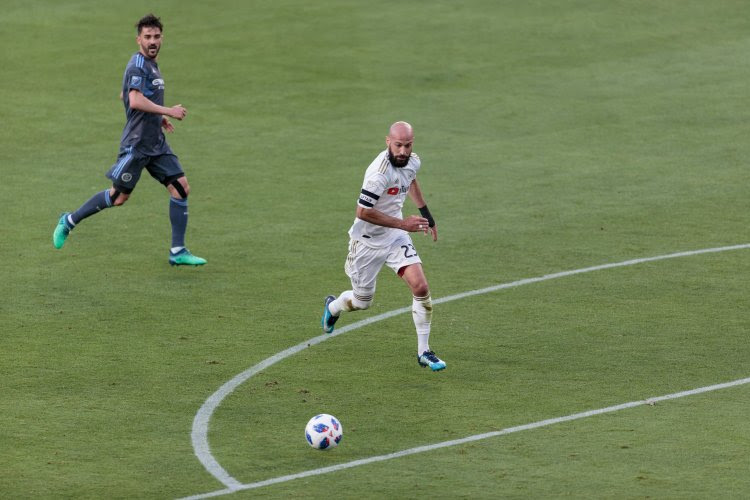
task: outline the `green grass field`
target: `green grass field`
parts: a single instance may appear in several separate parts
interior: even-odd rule
[[[388,125],[405,119],[416,127],[415,150],[424,161],[419,180],[439,228],[439,242],[415,236],[434,299],[519,280],[617,262],[750,242],[746,159],[750,156],[747,84],[750,78],[750,5],[740,1],[377,1],[129,2],[5,0],[0,23],[3,69],[0,87],[0,283],[0,498],[182,498],[226,489],[196,458],[191,440],[193,420],[204,402],[228,381],[271,356],[319,336],[322,299],[349,288],[343,265],[357,196],[366,166],[383,148]],[[415,362],[416,339],[410,314],[403,314],[335,336],[265,368],[227,395],[210,418],[208,438],[214,459],[241,485],[749,377],[748,249],[740,248],[595,271],[514,287],[435,305],[431,345],[449,367],[439,374],[420,369]],[[225,498],[750,498],[747,411],[750,385],[737,386],[233,493]],[[50,242],[58,216],[109,185],[103,175],[114,161],[125,116],[118,97],[124,65],[136,48],[133,24],[153,8],[166,24],[160,61],[169,104],[182,103],[190,112],[169,140],[186,170],[192,188],[188,245],[209,264],[199,269],[169,268],[168,196],[146,175],[126,206],[86,219],[59,251]],[[306,419],[322,411],[341,418],[345,431],[342,446],[328,453],[312,451],[303,440]],[[342,317],[336,328],[410,305],[409,290],[385,269],[371,310]]]

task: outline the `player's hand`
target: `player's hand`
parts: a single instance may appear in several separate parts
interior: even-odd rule
[[[167,117],[163,116],[161,126],[163,127],[166,132],[170,133],[174,132],[175,129],[173,125],[167,118]]]
[[[403,219],[401,228],[409,232],[422,232],[427,233],[430,229],[428,219],[418,216],[411,215],[404,219]]]
[[[170,116],[178,120],[182,120],[186,115],[187,113],[187,109],[182,106],[181,104],[177,104],[177,105],[171,107],[170,110],[169,116]]]
[[[438,236],[437,235],[437,227],[435,224],[433,227],[429,228],[428,229],[432,236],[433,241],[437,241]]]

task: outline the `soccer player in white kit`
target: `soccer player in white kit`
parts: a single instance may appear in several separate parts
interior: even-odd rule
[[[432,235],[433,241],[437,241],[437,227],[427,207],[416,178],[421,162],[418,156],[412,152],[414,133],[410,124],[400,121],[391,125],[386,141],[387,148],[376,157],[366,171],[356,210],[356,218],[349,231],[350,239],[348,256],[345,265],[345,270],[351,281],[352,289],[341,293],[338,298],[332,295],[326,296],[321,324],[326,333],[333,333],[335,323],[342,312],[367,309],[372,303],[378,274],[384,264],[394,270],[408,285],[413,295],[412,314],[417,333],[417,360],[420,366],[429,367],[434,371],[442,370],[447,366],[429,347],[432,306],[429,288],[419,257],[410,237],[409,232],[421,232]],[[419,209],[421,217],[412,215],[403,219],[402,210],[407,194]]]

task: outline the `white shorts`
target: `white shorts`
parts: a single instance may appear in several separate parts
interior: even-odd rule
[[[377,276],[384,264],[391,268],[396,273],[403,267],[422,262],[408,234],[402,234],[390,247],[378,248],[373,248],[356,239],[350,240],[348,256],[345,263],[345,272],[350,278],[354,292],[358,295],[369,296],[374,295]]]

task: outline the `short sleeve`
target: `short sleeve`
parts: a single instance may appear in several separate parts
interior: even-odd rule
[[[410,162],[415,173],[416,174],[419,170],[421,166],[421,159],[416,153],[412,153],[410,160],[412,160]]]
[[[374,174],[365,178],[359,197],[358,205],[367,208],[372,208],[387,188],[387,180],[385,176],[379,173]]]
[[[136,67],[130,67],[126,73],[126,86],[128,91],[133,90],[137,90],[142,93],[144,93],[145,88],[147,80],[146,79],[146,75],[144,70],[140,68]]]

